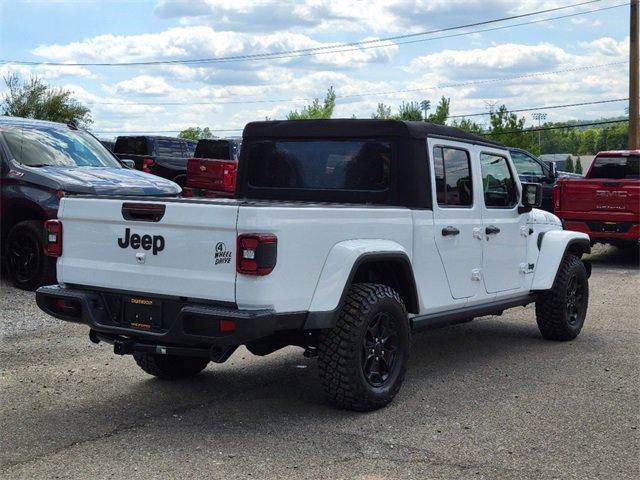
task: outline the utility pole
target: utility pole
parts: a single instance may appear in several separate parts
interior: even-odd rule
[[[533,119],[538,121],[538,129],[541,127],[541,121],[542,121],[546,120],[547,114],[545,113],[536,112],[531,115]],[[542,131],[538,130],[538,131],[539,154],[542,154],[541,145],[541,132]]]
[[[640,74],[639,69],[639,31],[638,26],[639,4],[639,0],[631,0],[630,5],[630,55],[629,100],[630,104],[629,113],[629,149],[640,149],[640,131],[639,78]]]

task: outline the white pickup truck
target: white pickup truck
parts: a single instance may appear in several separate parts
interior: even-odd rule
[[[507,148],[452,128],[425,123],[378,120],[321,120],[249,123],[244,130],[235,199],[184,199],[66,196],[62,199],[57,220],[47,222],[46,250],[57,258],[58,285],[39,288],[36,301],[42,310],[62,320],[88,324],[91,341],[112,343],[116,354],[132,354],[141,369],[160,378],[177,378],[198,374],[210,361],[224,362],[240,344],[256,355],[266,355],[288,345],[301,346],[307,356],[317,356],[322,383],[329,399],[338,406],[363,412],[389,404],[400,388],[407,365],[411,331],[469,321],[480,316],[501,314],[505,309],[535,303],[537,322],[543,338],[568,341],[578,336],[587,314],[589,265],[580,258],[591,249],[588,235],[564,230],[556,216],[534,208],[540,203],[541,185],[520,183]]]

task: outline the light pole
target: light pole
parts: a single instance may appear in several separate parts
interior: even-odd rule
[[[538,121],[538,135],[539,151],[539,155],[543,154],[542,153],[541,146],[541,133],[540,129],[542,121],[546,120],[547,114],[545,113],[536,112],[531,115],[533,119]]]
[[[420,104],[422,109],[424,112],[424,121],[427,121],[427,118],[428,112],[430,108],[430,100],[423,100]]]

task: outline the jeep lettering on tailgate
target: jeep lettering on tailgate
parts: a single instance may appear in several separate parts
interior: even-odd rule
[[[157,253],[163,250],[165,245],[165,241],[163,236],[157,235],[152,236],[150,235],[140,235],[135,233],[131,234],[130,229],[126,227],[124,238],[118,238],[117,242],[119,246],[124,249],[130,247],[135,250],[141,247],[145,250],[152,250],[153,255],[157,255]]]

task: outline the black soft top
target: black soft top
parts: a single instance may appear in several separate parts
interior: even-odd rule
[[[383,120],[371,119],[329,119],[327,120],[296,120],[251,122],[244,127],[243,138],[324,138],[331,137],[335,138],[350,137],[400,137],[418,139],[425,139],[429,137],[449,138],[476,144],[483,144],[506,149],[502,144],[494,142],[454,127],[439,125],[426,122],[416,121]]]

